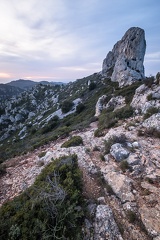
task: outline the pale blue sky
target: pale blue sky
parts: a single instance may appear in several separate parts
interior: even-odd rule
[[[109,50],[112,50],[114,44],[121,39],[125,32],[131,27],[142,27],[145,31],[147,46],[144,65],[146,76],[155,75],[160,69],[160,0],[136,0],[132,1],[126,0],[0,0],[0,82],[3,83],[20,78],[24,79],[58,81],[72,81],[89,75],[95,72],[101,71],[102,63]]]

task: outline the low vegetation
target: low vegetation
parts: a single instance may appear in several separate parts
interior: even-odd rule
[[[99,117],[98,128],[95,132],[94,135],[96,137],[100,137],[104,135],[104,130],[107,129],[114,127],[115,127],[118,122],[118,120],[122,120],[130,117],[134,115],[133,114],[134,112],[132,107],[129,104],[121,108],[114,111],[104,110],[102,112]]]
[[[0,232],[1,240],[11,239],[15,239],[19,240],[24,239],[30,239],[34,240],[39,239],[69,239],[78,240],[82,239],[81,232],[83,220],[83,211],[82,188],[82,182],[81,173],[78,167],[76,155],[65,156],[50,163],[42,172],[37,178],[34,184],[19,196],[3,205],[0,209]]]
[[[62,111],[62,113],[66,113],[70,111],[72,109],[73,105],[74,105],[72,101],[66,100],[62,103],[61,109]]]
[[[128,220],[130,223],[134,223],[137,219],[137,217],[136,213],[131,210],[127,210],[126,215],[128,219]]]
[[[125,144],[127,140],[126,136],[124,135],[126,134],[122,134],[118,136],[114,135],[104,142],[105,146],[105,154],[108,154],[110,151],[111,146],[116,143],[118,143]]]
[[[143,118],[144,120],[149,118],[150,117],[154,114],[159,112],[158,108],[154,107],[151,107],[151,109],[150,107],[144,115]]]
[[[122,171],[125,172],[128,170],[130,170],[130,167],[127,161],[125,160],[124,160],[120,162],[119,166]]]
[[[6,172],[6,165],[4,164],[0,164],[0,176],[4,175]]]
[[[83,141],[81,137],[79,136],[73,136],[73,137],[64,143],[63,143],[61,147],[64,148],[73,147],[74,146],[78,146],[83,144]]]

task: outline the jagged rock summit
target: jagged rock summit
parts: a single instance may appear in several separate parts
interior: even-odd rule
[[[140,80],[144,78],[144,68],[143,64],[146,47],[145,34],[144,30],[138,27],[131,27],[125,34],[120,41],[117,42],[114,46],[112,50],[107,55],[103,62],[102,70],[102,74],[104,77],[108,77],[112,79],[111,80],[115,82],[119,82],[119,86],[131,85],[134,82]]]

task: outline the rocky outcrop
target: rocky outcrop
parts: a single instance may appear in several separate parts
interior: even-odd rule
[[[160,133],[160,113],[156,113],[158,114],[154,114],[143,122],[142,126],[146,128],[148,131],[153,130],[155,130]]]
[[[136,89],[136,91],[131,103],[131,105],[135,110],[135,112],[141,114],[145,114],[149,109],[154,108],[160,108],[160,86],[154,84],[150,87],[149,87],[144,84],[142,85]]]
[[[119,109],[125,106],[126,105],[125,102],[125,97],[120,96],[112,97],[107,103],[107,97],[108,96],[104,95],[103,96],[99,98],[96,105],[95,116],[99,116],[102,111],[102,110],[107,109],[105,110],[110,109],[114,110]]]
[[[94,239],[97,240],[101,239],[116,240],[123,240],[123,239],[120,233],[117,225],[114,219],[114,217],[111,209],[106,205],[98,205],[96,211],[95,221],[95,225],[94,229],[95,233]]]
[[[102,96],[98,99],[98,100],[96,104],[95,111],[95,116],[99,116],[102,111],[105,107],[107,97],[108,96],[104,95]]]
[[[145,34],[143,29],[136,27],[131,27],[125,34],[122,39],[115,44],[112,50],[107,55],[103,62],[102,70],[102,74],[104,77],[108,77],[112,79],[111,80],[115,82],[119,82],[119,86],[131,85],[134,82],[140,80],[145,77],[144,76],[144,68],[143,64],[146,47]]]

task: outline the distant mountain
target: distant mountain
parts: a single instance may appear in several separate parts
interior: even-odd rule
[[[7,85],[16,87],[20,88],[24,90],[26,90],[30,89],[36,85],[40,84],[47,85],[55,86],[56,85],[61,85],[65,83],[59,82],[53,82],[43,81],[37,82],[30,80],[18,79],[20,80],[15,80],[8,83],[7,84]]]
[[[11,98],[14,96],[16,96],[24,91],[24,90],[18,87],[12,86],[5,84],[0,84],[0,100],[3,100]]]

